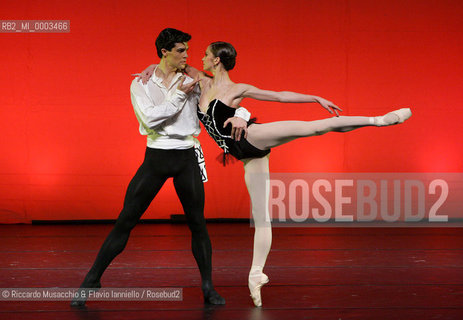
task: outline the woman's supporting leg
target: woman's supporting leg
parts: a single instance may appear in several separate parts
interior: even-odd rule
[[[266,260],[271,247],[272,237],[271,223],[268,210],[269,194],[269,156],[261,158],[247,159],[243,160],[244,164],[246,185],[251,199],[252,213],[255,229],[253,255],[251,270],[249,274],[248,283],[252,298],[256,306],[262,306],[260,290],[263,285],[268,282],[268,278],[263,272]]]
[[[320,135],[330,132],[347,132],[359,128],[369,126],[386,126],[401,123],[410,117],[411,113],[410,109],[401,109],[389,113],[383,116],[376,117],[346,116],[334,117],[320,120],[310,121],[283,121],[261,124],[251,125],[248,129],[248,135],[247,140],[253,145],[259,149],[265,150],[288,142],[298,138]]]

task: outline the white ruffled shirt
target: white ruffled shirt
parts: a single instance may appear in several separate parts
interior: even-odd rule
[[[172,80],[168,88],[163,85],[162,79],[156,76],[156,69],[149,81],[144,85],[136,79],[133,80],[130,89],[132,102],[135,113],[140,124],[139,129],[140,134],[147,135],[147,146],[151,148],[164,149],[188,149],[195,145],[195,138],[200,132],[199,120],[197,116],[197,107],[199,102],[200,92],[199,86],[196,87],[193,92],[188,95],[182,91],[177,89],[180,77],[183,73],[177,73]],[[240,107],[235,111],[235,116],[242,118],[248,122],[251,114],[244,108]],[[184,84],[190,83],[193,79],[187,76],[185,77]]]

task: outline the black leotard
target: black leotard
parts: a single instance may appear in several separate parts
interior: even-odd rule
[[[239,142],[235,140],[231,137],[231,126],[223,127],[225,121],[229,118],[234,116],[236,109],[230,107],[217,99],[215,99],[210,102],[206,113],[201,112],[198,107],[198,116],[208,133],[224,151],[224,165],[225,163],[225,154],[232,154],[236,159],[253,158],[260,158],[270,153],[270,150],[261,150],[252,145],[242,136]],[[256,121],[252,119],[248,122],[248,126]]]

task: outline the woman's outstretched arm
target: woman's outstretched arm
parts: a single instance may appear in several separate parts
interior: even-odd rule
[[[241,98],[252,98],[257,100],[270,101],[280,102],[285,103],[319,103],[323,108],[327,109],[331,113],[335,113],[338,117],[339,115],[338,111],[342,111],[343,110],[330,101],[318,96],[303,94],[287,91],[282,91],[280,92],[268,90],[263,90],[247,84],[238,84],[239,92],[238,96]]]

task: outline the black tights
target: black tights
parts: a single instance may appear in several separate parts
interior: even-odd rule
[[[103,244],[92,267],[83,282],[82,287],[94,287],[98,284],[103,273],[115,257],[124,250],[131,232],[158,192],[169,177],[173,177],[174,186],[185,213],[188,225],[192,235],[192,251],[200,271],[202,280],[202,288],[205,294],[212,289],[211,271],[212,273],[211,261],[212,249],[204,218],[204,190],[196,157],[193,148],[184,150],[167,150],[147,148],[144,161],[129,184],[126,194],[123,208],[114,227]]]

